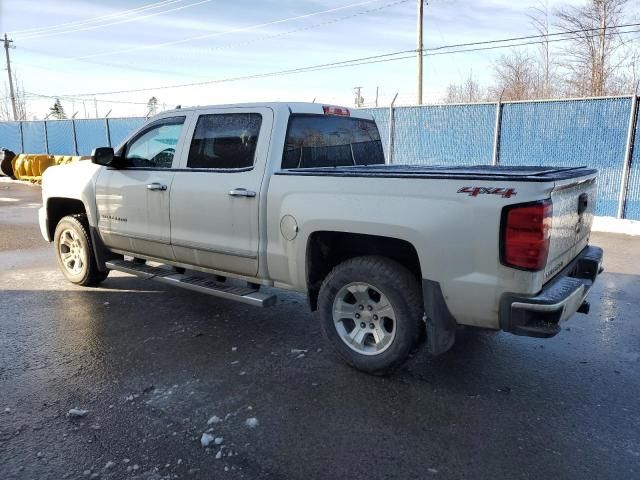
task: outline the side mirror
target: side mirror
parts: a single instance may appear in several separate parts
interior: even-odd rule
[[[109,147],[100,147],[96,148],[92,151],[91,158],[92,163],[104,166],[109,166],[113,167],[114,165],[115,156],[113,148]]]

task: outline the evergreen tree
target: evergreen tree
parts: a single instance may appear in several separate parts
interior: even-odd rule
[[[57,98],[56,97],[54,104],[50,109],[51,115],[54,118],[59,119],[63,119],[67,118],[63,107],[59,99]]]

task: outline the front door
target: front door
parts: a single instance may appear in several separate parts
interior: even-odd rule
[[[96,199],[100,233],[105,244],[109,247],[120,250],[165,259],[173,259],[173,252],[170,245],[170,233],[169,200],[175,173],[171,167],[178,162],[181,154],[185,116],[175,116],[157,120],[144,127],[130,139],[118,153],[123,159],[123,169],[103,168],[96,181]]]
[[[273,111],[268,108],[219,108],[200,112],[190,135],[190,145],[185,164],[175,175],[171,197],[171,241],[177,261],[223,271],[253,276],[257,274],[258,268],[259,234],[259,206],[273,120]]]

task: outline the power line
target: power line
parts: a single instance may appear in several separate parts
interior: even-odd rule
[[[105,52],[100,52],[93,54],[74,57],[66,57],[72,60],[84,59],[132,52],[165,47],[208,38],[213,38],[235,33],[245,32],[273,25],[309,18],[320,15],[378,2],[382,0],[367,0],[361,2],[310,13],[263,23],[233,29],[220,32],[209,33],[172,41],[136,47]]]
[[[333,24],[367,14],[378,11],[414,0],[398,0],[378,7],[365,10],[349,15],[313,24],[307,26],[270,35],[261,36],[250,40],[228,44],[224,44],[206,49],[206,50],[215,51],[242,46],[258,42],[267,39],[276,38],[292,34],[310,30]]]
[[[620,28],[640,26],[640,23],[631,23],[627,24],[608,26],[603,29],[602,27],[589,28],[576,30],[551,33],[547,34],[541,34],[508,38],[504,39],[497,39],[458,44],[454,45],[446,45],[424,49],[430,51],[434,51],[449,48],[453,46],[458,47],[462,47],[506,42],[509,41],[516,41],[540,38],[552,37],[564,35],[573,35],[573,34],[605,30],[613,28]],[[606,32],[605,35],[613,35],[619,32]],[[571,39],[578,38],[576,37],[572,37]]]
[[[213,50],[220,50],[226,48],[230,48],[253,43],[269,38],[274,38],[322,27],[328,25],[351,19],[360,16],[375,12],[414,0],[398,0],[378,7],[372,8],[349,15],[317,23],[296,29],[260,37],[247,41],[224,45],[210,49]],[[125,65],[107,62],[100,62],[80,57],[75,58],[69,57],[56,57],[64,61],[72,61],[107,66],[120,69],[135,70],[152,73],[157,73],[168,74],[166,70],[158,70],[137,66]],[[21,50],[47,56],[56,56],[46,52],[30,48],[21,47]],[[45,70],[52,71],[57,71],[57,70],[36,65],[24,62],[14,62],[14,63]],[[205,76],[189,74],[184,76],[207,78]]]
[[[210,78],[206,76],[195,74],[187,74],[180,72],[170,71],[135,65],[118,64],[109,62],[101,62],[89,60],[75,60],[78,62],[94,65],[105,66],[117,69],[131,71],[137,71],[157,74],[178,76],[192,78]],[[60,70],[56,68],[52,68],[27,62],[19,62],[13,61],[14,64],[51,72],[60,72]],[[45,52],[29,48],[21,47],[21,51],[25,51],[45,56],[60,58]]]
[[[67,101],[87,101],[87,98],[73,96],[67,95],[49,95],[41,94],[33,92],[25,92],[25,97],[30,98],[38,97],[37,98],[59,99]],[[149,102],[140,102],[120,100],[106,100],[94,98],[94,100],[100,103],[119,104],[143,105],[147,105]]]
[[[308,72],[335,68],[339,68],[401,60],[414,57],[417,50],[412,49],[383,54],[315,65],[282,70],[259,74],[255,74],[179,84],[104,92],[99,92],[80,94],[74,96],[96,96],[139,92],[198,86],[252,79]],[[550,35],[535,35],[524,37],[517,37],[448,45],[425,49],[423,56],[431,56],[506,48],[537,44],[545,42],[553,42],[574,40],[579,37],[571,37],[548,40],[546,38]],[[535,39],[535,37],[542,40],[514,44],[483,46],[483,47],[445,51],[440,50],[477,45],[483,45],[499,43],[522,39]],[[602,30],[599,28],[594,28],[561,33],[568,34],[582,33]],[[621,32],[605,32],[605,35],[625,34],[638,32],[640,29]],[[608,29],[635,26],[640,26],[640,23],[634,23],[607,27]],[[414,55],[408,56],[399,56],[410,53]],[[591,37],[599,35],[594,33]]]
[[[168,5],[181,2],[186,0],[162,0],[164,1],[155,2],[150,4],[132,9],[120,11],[91,18],[47,26],[48,27],[35,27],[27,29],[17,30],[10,32],[11,35],[20,34],[25,34],[40,33],[52,30],[57,30],[62,28],[73,27],[81,25],[99,22],[107,19],[111,19],[115,17],[126,16],[130,14],[157,8]]]
[[[199,0],[199,1],[185,5],[144,15],[127,18],[109,23],[104,23],[81,28],[57,31],[49,33],[29,35],[19,38],[21,40],[28,40],[40,38],[66,34],[92,30],[109,26],[138,21],[148,18],[197,6],[212,1],[210,0]]]

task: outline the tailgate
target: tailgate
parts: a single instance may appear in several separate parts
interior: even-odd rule
[[[551,233],[548,258],[544,273],[544,279],[545,283],[555,276],[563,267],[567,265],[587,246],[592,225],[596,199],[596,181],[595,174],[577,178],[557,181],[551,195],[553,206],[553,212]]]

